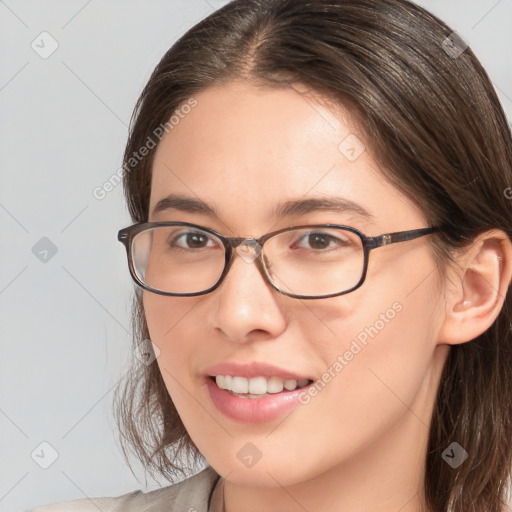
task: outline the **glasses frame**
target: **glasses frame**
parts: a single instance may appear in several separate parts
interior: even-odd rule
[[[246,237],[227,237],[214,230],[196,224],[185,222],[144,222],[132,225],[123,229],[119,230],[117,238],[126,248],[130,273],[133,279],[141,288],[160,295],[188,297],[204,295],[210,293],[219,287],[233,264],[236,248],[245,241],[255,242],[261,247],[261,251],[254,261],[260,273],[268,284],[279,293],[289,297],[301,299],[319,299],[345,295],[361,287],[365,280],[368,268],[370,252],[377,248],[400,242],[408,241],[440,231],[438,227],[423,228],[412,230],[388,233],[372,237],[366,235],[357,229],[349,226],[334,224],[316,224],[292,226],[268,233],[258,238]],[[346,230],[355,234],[361,239],[363,248],[364,262],[361,278],[356,285],[349,289],[341,292],[317,296],[309,296],[290,293],[280,290],[272,281],[264,262],[264,243],[275,236],[288,231],[306,228],[333,228]],[[225,256],[224,269],[217,282],[209,288],[201,292],[183,293],[177,293],[167,292],[153,288],[140,280],[135,271],[132,255],[132,243],[135,236],[142,232],[156,227],[177,226],[177,225],[195,228],[215,236],[220,239],[225,249]]]

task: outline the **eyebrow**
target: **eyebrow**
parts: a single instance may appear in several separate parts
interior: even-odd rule
[[[189,197],[170,194],[170,195],[158,201],[152,211],[152,215],[171,209],[178,210],[184,212],[204,214],[213,217],[218,216],[217,211],[206,203],[198,199]]]
[[[284,217],[296,215],[304,215],[318,211],[330,211],[342,213],[348,213],[353,214],[367,221],[373,220],[374,216],[361,205],[345,198],[337,197],[329,197],[325,198],[312,198],[304,200],[299,200],[289,201],[277,207],[274,211],[275,217]]]
[[[334,197],[321,197],[319,198],[300,199],[285,202],[277,207],[272,212],[275,218],[281,218],[293,216],[301,216],[318,211],[330,211],[342,213],[349,213],[357,216],[364,220],[369,221],[374,220],[374,216],[362,206],[346,198]],[[190,197],[171,194],[157,202],[152,211],[152,215],[171,209],[191,213],[197,213],[213,217],[219,217],[218,211],[213,207],[209,205],[202,200]]]

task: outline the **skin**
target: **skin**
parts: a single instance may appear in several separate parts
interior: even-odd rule
[[[429,236],[372,250],[365,284],[350,294],[322,300],[299,300],[281,295],[266,283],[256,267],[238,257],[218,290],[199,297],[167,297],[144,292],[144,306],[152,340],[161,351],[157,361],[171,397],[195,445],[225,481],[226,512],[273,511],[420,511],[424,505],[422,486],[428,431],[440,375],[451,345],[470,340],[485,330],[498,314],[510,277],[510,244],[498,230],[482,237],[445,278],[437,271]],[[153,168],[150,213],[157,202],[171,193],[202,200],[216,210],[217,215],[170,210],[150,215],[149,221],[184,221],[199,224],[229,236],[253,237],[295,224],[335,223],[353,226],[370,236],[428,226],[424,216],[414,204],[384,178],[368,147],[355,161],[349,161],[337,147],[350,134],[358,134],[347,113],[296,89],[257,88],[244,82],[211,87],[196,96],[198,105],[163,138],[156,151]],[[307,405],[301,405],[275,421],[252,425],[238,423],[222,415],[210,401],[203,373],[208,366],[225,361],[263,361],[320,379],[365,327],[371,326],[396,302],[403,308]],[[357,203],[373,214],[371,221],[349,212],[321,210],[299,216],[273,217],[272,210],[286,200],[341,196]],[[262,453],[261,459],[249,469],[237,458],[237,452],[249,441]],[[462,307],[463,300],[471,300],[470,307]]]

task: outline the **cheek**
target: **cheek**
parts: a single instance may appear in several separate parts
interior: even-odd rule
[[[314,394],[305,398],[310,401],[306,408],[318,418],[322,417],[320,437],[333,440],[338,437],[341,451],[343,439],[368,440],[385,431],[411,406],[421,421],[428,425],[429,405],[435,390],[435,379],[438,370],[436,358],[436,333],[441,317],[436,308],[440,295],[434,276],[429,274],[433,267],[422,262],[423,273],[414,269],[395,275],[375,274],[373,281],[368,280],[373,286],[365,287],[352,295],[342,296],[328,303],[310,306],[312,314],[301,317],[298,331],[304,334],[313,333],[315,355],[320,356],[326,368]],[[343,436],[337,436],[337,432],[343,432]]]
[[[194,316],[194,310],[200,301],[197,297],[186,298],[182,297],[177,298],[161,296],[150,293],[145,293],[143,302],[146,319],[151,339],[160,351],[157,362],[167,390],[189,434],[194,435],[196,419],[201,416],[201,410],[197,401],[191,398],[191,390],[196,391],[197,382],[191,370],[200,350],[196,345],[205,336],[200,334],[201,325]]]
[[[167,350],[172,342],[179,346],[176,333],[183,330],[183,326],[186,326],[185,332],[194,325],[186,325],[190,322],[190,314],[200,301],[197,297],[168,297],[159,295],[145,291],[143,295],[143,305],[145,315],[152,341],[158,345],[161,350]]]
[[[195,349],[195,342],[198,338],[195,332],[198,327],[198,322],[190,321],[193,316],[193,311],[199,302],[198,298],[193,297],[189,298],[178,297],[180,298],[167,297],[145,292],[143,298],[143,302],[146,319],[151,340],[157,346],[160,351],[157,361],[170,393],[183,381],[186,375],[185,370],[191,367],[191,362]]]

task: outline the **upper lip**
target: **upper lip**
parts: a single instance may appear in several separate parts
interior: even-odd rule
[[[287,380],[314,380],[309,377],[281,368],[277,366],[262,362],[256,362],[254,361],[249,363],[229,362],[220,363],[206,369],[205,373],[209,376],[227,375],[234,376],[239,376],[249,378],[261,376],[268,377],[278,377]]]

